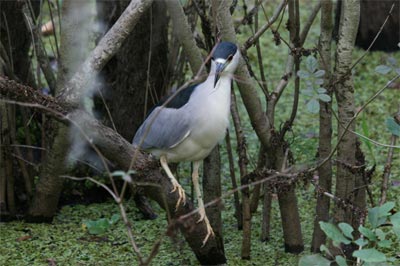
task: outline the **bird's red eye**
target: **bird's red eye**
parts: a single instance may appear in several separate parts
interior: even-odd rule
[[[233,56],[232,54],[228,56],[227,60],[230,61],[232,60]]]

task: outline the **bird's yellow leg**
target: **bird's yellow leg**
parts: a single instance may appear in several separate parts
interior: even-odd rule
[[[200,217],[197,223],[204,221],[206,225],[207,229],[207,234],[203,241],[203,246],[205,245],[208,240],[210,236],[214,236],[214,233],[209,221],[206,215],[204,204],[201,193],[199,183],[199,169],[200,163],[201,162],[197,161],[193,163],[193,169],[192,178],[194,189],[197,199],[199,207],[199,211]]]
[[[171,193],[177,191],[179,196],[179,198],[176,204],[176,208],[175,211],[177,211],[179,206],[181,203],[185,204],[186,200],[186,196],[184,190],[175,178],[170,169],[168,165],[167,160],[165,156],[161,156],[160,158],[160,162],[162,167],[166,173],[170,180],[173,186]]]

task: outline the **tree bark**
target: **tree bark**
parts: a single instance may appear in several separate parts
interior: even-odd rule
[[[221,165],[219,147],[220,146],[216,146],[210,154],[204,159],[203,172],[203,183],[204,205],[212,201],[221,198],[222,193],[221,182],[221,171],[220,167]],[[206,208],[206,213],[215,234],[216,242],[217,242],[222,253],[224,253],[223,237],[222,230],[222,218],[221,214],[222,206],[220,200],[219,202],[210,206]]]
[[[356,37],[360,13],[360,4],[359,0],[350,0],[342,2],[342,6],[339,33],[339,38],[336,51],[336,58],[334,74],[335,80],[338,82],[334,89],[338,107],[338,111],[339,123],[346,126],[354,116],[355,112],[354,93],[354,87],[350,69],[352,61],[352,53]],[[351,167],[356,166],[356,135],[349,132],[345,132],[342,126],[338,125],[338,136],[341,140],[337,149],[337,168],[336,197],[353,202],[354,198],[354,189],[356,181],[356,176],[351,171]],[[333,217],[336,223],[343,222],[351,223],[353,214],[352,209],[346,209],[336,205]],[[349,130],[355,131],[355,123],[350,125]]]
[[[329,85],[331,74],[331,53],[332,31],[332,8],[333,4],[332,1],[321,1],[321,25],[320,23],[321,34],[319,40],[320,59],[319,62],[320,69],[325,69],[324,88],[328,88],[329,95],[333,95]],[[327,103],[320,101],[319,136],[318,158],[322,160],[330,155],[332,147],[332,125],[331,102]],[[326,242],[326,236],[319,226],[319,221],[329,222],[330,199],[322,195],[317,195],[316,213],[314,221],[314,227],[311,248],[311,252],[320,252],[320,246]],[[318,169],[318,185],[324,190],[331,193],[332,181],[332,164],[330,159]]]
[[[113,125],[116,129],[127,141],[131,142],[136,131],[143,121],[148,110],[157,103],[165,91],[163,87],[167,68],[168,41],[167,30],[168,24],[165,5],[164,1],[155,1],[148,10],[144,11],[141,18],[138,21],[135,29],[126,39],[117,53],[105,66],[100,75],[106,80],[104,93],[111,117],[105,115],[108,125]],[[112,26],[129,3],[128,1],[111,1],[97,0],[98,19],[107,26],[106,30]],[[111,14],[109,10],[115,10]]]
[[[96,75],[121,46],[123,41],[129,34],[146,8],[150,6],[151,1],[133,0],[129,5],[116,23],[102,39],[85,62],[80,66],[79,62],[84,58],[82,55],[72,53],[78,39],[74,38],[76,34],[87,35],[87,32],[82,32],[82,27],[78,27],[80,19],[85,19],[85,16],[81,14],[82,3],[73,1],[63,1],[62,31],[61,42],[60,67],[57,82],[57,89],[56,93],[57,97],[71,105],[78,106],[86,95],[88,86],[92,82]],[[46,161],[42,169],[34,200],[29,211],[29,219],[33,221],[47,220],[51,219],[57,208],[58,201],[62,187],[63,180],[59,178],[59,174],[66,172],[66,156],[68,152],[69,143],[67,135],[68,129],[65,125],[57,123],[53,123],[52,128],[55,135],[48,141],[49,145]],[[79,66],[79,71],[74,72]]]
[[[70,144],[69,130],[68,126],[53,120],[48,122],[52,131],[47,137],[46,142],[48,145],[46,148],[47,152],[45,160],[40,172],[40,178],[37,184],[34,197],[28,213],[27,220],[33,222],[51,221],[57,209],[60,196],[62,191],[64,180],[58,177],[67,171],[68,167],[67,156],[70,149]],[[62,28],[59,64],[60,65],[55,93],[60,98],[61,87],[62,89],[71,78],[76,68],[82,63],[84,56],[83,49],[73,49],[73,47],[85,47],[87,44],[87,37],[82,40],[74,37],[76,35],[80,37],[84,30],[80,24],[85,22],[87,15],[88,7],[78,2],[72,1],[64,1],[62,5],[62,11],[63,15],[61,21]],[[77,17],[78,12],[83,12],[84,16]]]

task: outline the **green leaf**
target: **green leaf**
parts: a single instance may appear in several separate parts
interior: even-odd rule
[[[378,241],[378,246],[383,248],[387,248],[391,247],[392,243],[392,241],[388,240],[384,239],[386,240]]]
[[[335,260],[338,265],[341,266],[347,266],[347,264],[346,259],[342,256],[335,256]]]
[[[381,225],[382,224],[386,221],[386,218],[382,218],[380,215],[380,211],[379,208],[381,207],[373,207],[375,208],[370,208],[368,211],[368,220],[372,227],[374,229]]]
[[[354,242],[355,244],[361,247],[362,247],[368,244],[368,240],[363,238],[360,238],[355,241]]]
[[[302,94],[312,97],[316,96],[315,95],[315,93],[313,89],[309,88],[305,89],[304,89],[300,92],[302,92]]]
[[[398,225],[394,226],[393,227],[392,229],[395,234],[400,241],[400,226],[396,226]]]
[[[376,67],[375,70],[377,72],[381,74],[385,74],[384,75],[389,73],[392,69],[390,66],[384,65],[380,65]]]
[[[386,203],[379,207],[379,217],[385,217],[390,215],[390,213],[389,212],[394,208],[395,204],[394,202],[386,202]]]
[[[323,257],[319,254],[312,254],[314,255],[309,255],[301,257],[299,261],[298,266],[330,266],[331,263],[332,262],[327,259]]]
[[[113,224],[117,222],[120,218],[120,214],[115,214],[111,217],[110,222],[112,224]]]
[[[319,94],[318,97],[321,101],[325,102],[329,102],[331,101],[331,97],[329,95],[325,94]]]
[[[386,262],[386,255],[379,251],[374,248],[371,248],[369,249],[358,250],[353,252],[353,256],[359,258],[364,261],[367,262]]]
[[[394,227],[395,226],[399,226],[400,228],[400,212],[396,212],[396,213],[390,216],[390,220]]]
[[[321,85],[324,84],[324,80],[322,79],[317,79],[313,82],[317,85]]]
[[[320,109],[320,106],[318,101],[314,98],[310,100],[307,104],[307,108],[310,113],[318,113]]]
[[[359,232],[369,239],[371,241],[376,241],[377,239],[374,233],[369,229],[361,225],[359,227]]]
[[[88,220],[84,221],[84,225],[85,224],[87,228],[89,233],[92,234],[97,235],[104,234],[110,226],[109,220],[105,218],[101,218],[101,219],[94,221]]]
[[[393,57],[392,56],[388,58],[387,61],[389,64],[389,65],[395,67],[393,66],[397,66],[397,60]]]
[[[363,113],[361,124],[362,129],[365,136],[369,136],[369,128],[365,113]],[[362,138],[361,139],[366,145],[374,162],[376,161],[374,154],[374,151],[373,151],[371,142],[369,140]]]
[[[352,233],[354,230],[352,226],[346,223],[339,223],[338,226],[340,228],[344,235],[350,239],[353,239]]]
[[[383,240],[386,238],[386,233],[382,232],[384,231],[382,230],[378,228],[378,229],[375,230],[375,235],[376,235],[378,239]]]
[[[308,58],[307,56],[306,62],[306,66],[307,70],[311,73],[314,73],[316,71],[318,64],[317,59],[315,57],[311,56],[309,56]]]
[[[386,123],[387,129],[394,135],[400,137],[400,125],[398,124],[397,123],[393,117],[389,117],[388,119],[387,117]]]
[[[322,252],[326,252],[325,253],[332,257],[332,255],[329,249],[330,248],[327,248],[323,243],[320,247],[320,251]]]
[[[325,75],[325,71],[323,70],[320,70],[316,71],[314,74],[313,72],[314,77],[315,77],[319,78],[324,76]]]
[[[319,223],[321,228],[327,236],[329,238],[332,240],[334,246],[338,247],[341,243],[348,244],[352,242],[344,236],[338,228],[334,225],[333,224],[320,221]]]
[[[327,90],[325,88],[321,87],[317,89],[317,92],[320,94],[326,94]]]
[[[302,79],[306,79],[310,77],[310,73],[306,71],[302,70],[300,70],[297,72],[297,76]]]
[[[376,228],[382,224],[386,222],[387,216],[388,215],[386,211],[385,213],[385,207],[384,209],[380,209],[383,207],[383,205],[380,207],[375,207],[368,210],[368,221],[371,223],[372,227],[372,228]],[[389,206],[385,206],[386,207],[391,207]]]

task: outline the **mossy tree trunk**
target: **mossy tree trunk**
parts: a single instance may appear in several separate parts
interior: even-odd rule
[[[46,140],[46,147],[47,152],[40,173],[33,201],[30,207],[28,215],[28,220],[37,222],[44,221],[51,221],[57,209],[64,182],[60,175],[65,174],[67,170],[67,156],[70,146],[69,127],[66,125],[53,120],[49,122],[49,133]],[[82,31],[82,24],[86,18],[82,15],[79,19],[75,14],[88,9],[88,6],[75,1],[63,1],[62,5],[61,34],[59,65],[55,95],[62,99],[60,92],[75,72],[78,67],[83,61],[84,57],[82,45],[86,45],[75,35],[81,35]]]

